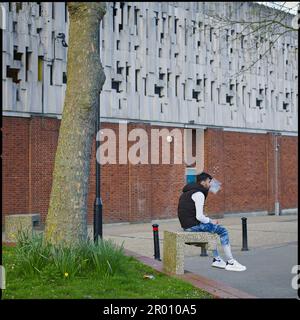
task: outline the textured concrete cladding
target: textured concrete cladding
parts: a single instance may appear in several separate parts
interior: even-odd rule
[[[241,24],[233,24],[220,27],[212,16],[217,14],[227,16],[232,13],[232,20],[247,20],[255,18],[254,7],[263,15],[278,11],[250,2],[161,2],[108,2],[107,12],[100,26],[100,52],[106,75],[106,79],[101,96],[101,117],[156,121],[172,123],[188,123],[192,121],[196,124],[287,131],[297,131],[298,79],[297,53],[298,49],[297,37],[290,32],[275,41],[274,34],[265,32],[248,35]],[[3,75],[4,111],[35,112],[49,114],[61,114],[62,110],[66,86],[66,70],[67,48],[63,46],[59,33],[64,33],[68,44],[68,16],[64,2],[42,2],[34,3],[4,3],[7,17],[7,28],[3,33]],[[251,68],[247,69],[255,60],[259,61]],[[266,53],[272,40],[271,51]],[[236,75],[244,67],[244,72]]]

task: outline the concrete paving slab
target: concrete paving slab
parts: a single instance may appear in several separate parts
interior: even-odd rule
[[[199,274],[208,278],[221,281],[226,284],[260,298],[297,298],[297,291],[292,288],[291,281],[294,276],[291,272],[293,266],[298,264],[297,259],[297,242],[271,248],[260,248],[245,252],[236,253],[236,259],[241,263],[247,266],[247,270],[243,272],[232,272],[221,269],[211,268],[211,258],[186,257],[185,262],[185,269],[194,273]]]
[[[268,247],[276,245],[286,244],[297,240],[297,215],[291,216],[256,216],[248,218],[248,245],[250,249]],[[103,230],[104,238],[113,240],[118,244],[124,243],[125,248],[146,256],[153,257],[154,251],[152,227],[152,222],[149,223],[109,225],[104,225]],[[229,218],[219,219],[220,223],[228,228],[233,252],[240,252],[242,245],[242,240],[241,217],[227,217]],[[163,230],[169,230],[174,231],[181,230],[180,225],[176,218],[171,220],[166,220],[156,221],[159,225],[160,251],[162,258],[163,252]],[[200,248],[186,245],[185,251],[186,256],[198,256],[202,252]],[[219,245],[220,253],[222,247]]]

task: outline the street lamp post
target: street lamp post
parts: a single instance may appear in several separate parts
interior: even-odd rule
[[[102,238],[102,201],[100,193],[100,164],[97,160],[97,151],[100,146],[100,142],[98,138],[97,140],[97,134],[100,130],[100,116],[99,112],[100,102],[100,95],[98,94],[97,102],[96,123],[95,127],[96,129],[96,174],[95,172],[96,178],[96,196],[94,206],[94,241],[96,242],[98,241],[98,237]]]
[[[97,96],[96,110],[95,133],[96,145],[95,143],[96,148],[95,153],[96,157],[96,170],[95,174],[96,182],[96,196],[94,204],[94,242],[97,242],[99,237],[102,239],[102,201],[100,191],[100,164],[97,160],[97,150],[98,150],[100,146],[100,142],[97,138],[97,133],[100,132],[100,91]],[[97,52],[99,56],[99,60],[100,58],[100,29],[99,27],[97,42]]]

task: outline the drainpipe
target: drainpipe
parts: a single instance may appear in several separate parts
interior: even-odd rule
[[[275,215],[279,216],[280,214],[280,206],[278,192],[278,173],[279,153],[279,149],[280,145],[278,143],[278,134],[275,134],[274,137],[274,142],[275,160]]]

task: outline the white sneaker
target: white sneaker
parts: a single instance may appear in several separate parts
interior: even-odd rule
[[[225,269],[225,270],[232,271],[245,271],[246,269],[246,267],[242,265],[237,261],[234,259],[227,261],[227,263]]]
[[[218,268],[225,269],[226,265],[225,261],[220,258],[213,258],[213,262],[211,266],[214,267]]]

